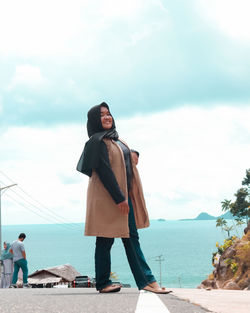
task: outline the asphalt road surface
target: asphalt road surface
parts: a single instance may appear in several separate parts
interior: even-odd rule
[[[216,290],[210,291],[194,289],[173,289],[173,293],[166,295],[158,295],[148,292],[140,292],[136,289],[132,288],[123,288],[120,293],[106,294],[101,294],[92,288],[88,288],[32,289],[23,289],[0,289],[0,313],[98,313],[203,313],[207,312],[222,313],[249,313],[250,303],[250,291],[246,291]]]
[[[139,293],[137,289],[131,288],[124,288],[121,292],[112,294],[98,294],[95,289],[89,288],[65,289],[35,289],[0,289],[0,312],[21,313],[21,312],[30,313],[106,313],[145,313],[149,312],[154,313],[201,313],[208,312],[198,306],[179,299],[171,294],[158,296],[148,292]],[[138,300],[140,297],[140,303]]]

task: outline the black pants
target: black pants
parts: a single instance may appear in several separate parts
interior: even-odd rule
[[[129,197],[128,201],[130,209],[129,214],[129,224],[130,238],[122,238],[123,244],[124,245],[128,261],[136,283],[139,290],[143,288],[150,283],[156,281],[147,263],[140,247],[138,231],[137,231],[133,209],[132,203]],[[114,242],[114,238],[97,237],[96,240],[95,261],[96,281],[96,289],[100,290],[113,283],[110,279],[111,267],[111,259],[110,254],[111,248]]]

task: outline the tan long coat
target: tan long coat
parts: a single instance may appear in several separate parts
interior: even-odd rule
[[[85,235],[88,236],[95,236],[113,238],[119,237],[122,238],[129,238],[128,215],[122,215],[119,209],[110,195],[100,180],[98,175],[94,170],[89,180],[87,195],[87,208],[86,212]],[[130,196],[133,206],[136,223],[137,228],[144,228],[149,226],[149,220],[144,198],[141,182],[138,171],[135,164],[132,161],[133,169],[133,178],[129,197]],[[127,183],[125,163],[123,153],[119,145],[112,140],[108,139],[104,139],[104,141],[107,146],[110,164],[118,183],[126,198],[128,200],[127,187]]]

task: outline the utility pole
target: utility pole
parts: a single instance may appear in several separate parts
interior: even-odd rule
[[[1,216],[1,198],[2,190],[6,190],[5,191],[9,188],[17,185],[18,184],[13,184],[8,186],[2,187],[0,185],[0,257],[1,259],[2,243],[2,231]],[[0,277],[1,275],[1,264],[0,266]]]
[[[155,261],[159,262],[160,270],[160,287],[162,287],[162,273],[161,262],[164,261],[163,255],[159,255],[161,256],[157,256]]]
[[[179,275],[178,279],[179,283],[179,287],[182,288],[181,285],[181,277]]]

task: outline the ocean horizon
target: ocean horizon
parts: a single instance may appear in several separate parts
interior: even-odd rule
[[[195,288],[213,271],[212,260],[212,253],[216,251],[216,242],[222,243],[227,236],[216,226],[216,220],[191,220],[187,221],[175,220],[151,220],[149,228],[139,230],[140,242],[145,257],[151,269],[157,280],[167,287],[188,288]],[[19,233],[24,232],[27,236],[24,242],[27,256],[29,270],[29,274],[39,269],[65,264],[71,264],[82,275],[95,276],[94,263],[95,237],[88,237],[84,236],[84,223],[73,223],[71,224],[41,224],[7,225],[2,225],[2,241],[6,241],[11,242],[17,239]],[[129,284],[133,287],[136,287],[132,274],[129,267],[121,239],[117,238],[111,250],[112,266],[111,271],[115,273],[117,277],[116,281]],[[237,232],[233,230],[232,235],[242,236],[244,227],[244,224]],[[162,262],[158,262],[161,255]],[[160,275],[160,265],[161,267],[161,278]]]

